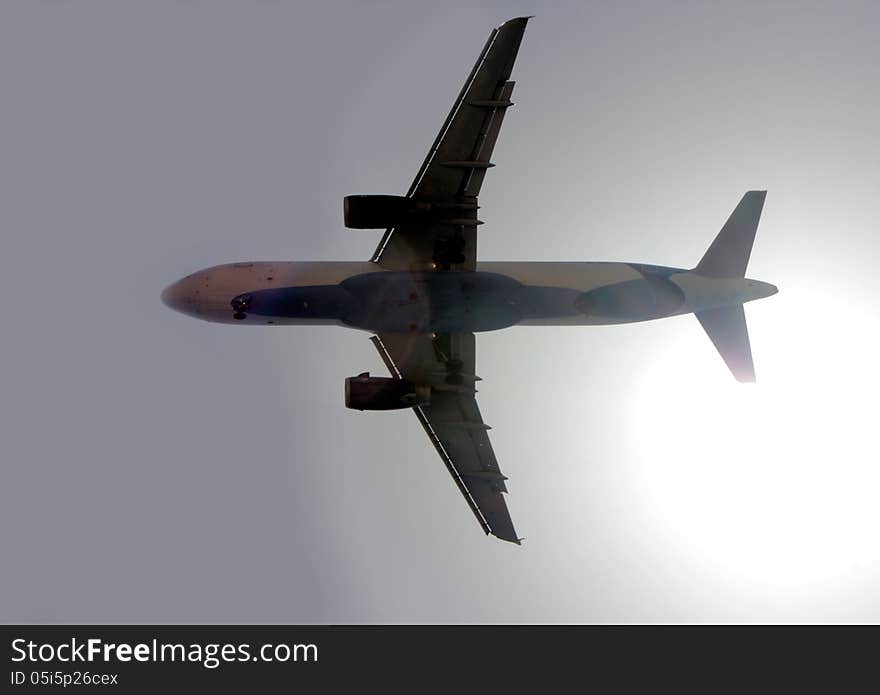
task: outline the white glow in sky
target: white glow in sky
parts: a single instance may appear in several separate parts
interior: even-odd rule
[[[830,583],[839,591],[841,583],[880,571],[880,554],[876,540],[880,519],[877,495],[880,485],[880,461],[870,453],[875,451],[877,372],[869,369],[880,330],[875,316],[843,295],[783,287],[779,296],[745,310],[750,321],[758,384],[738,384],[732,380],[708,340],[694,341],[690,334],[658,351],[657,359],[646,370],[634,403],[634,446],[640,454],[638,474],[649,511],[677,551],[710,572],[721,572],[763,592],[770,588],[819,592]]]

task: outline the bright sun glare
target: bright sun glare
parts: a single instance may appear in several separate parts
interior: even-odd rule
[[[691,334],[661,348],[644,373],[634,400],[633,425],[637,480],[660,534],[695,563],[754,585],[811,589],[864,578],[880,569],[877,536],[880,523],[877,501],[880,484],[880,463],[874,454],[876,400],[879,383],[874,352],[880,328],[872,312],[858,307],[844,297],[820,296],[804,290],[785,290],[758,306],[746,306],[758,379],[757,385],[735,383],[705,336],[695,342]]]

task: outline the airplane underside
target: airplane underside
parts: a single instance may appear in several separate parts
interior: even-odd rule
[[[179,312],[208,321],[244,325],[335,324],[373,332],[371,339],[390,375],[362,373],[344,379],[345,406],[360,411],[411,409],[484,532],[513,543],[520,543],[504,498],[507,488],[476,399],[477,366],[475,334],[518,325],[601,325],[643,321],[693,312],[736,380],[750,383],[755,377],[743,303],[775,294],[775,286],[744,277],[767,191],[747,191],[694,269],[614,262],[479,262],[477,251],[479,196],[505,115],[513,104],[511,72],[529,17],[519,17],[493,30],[406,195],[348,195],[343,201],[343,216],[346,228],[385,230],[369,262],[245,262],[205,268],[176,282],[162,293],[162,301]]]
[[[440,332],[485,332],[531,321],[594,324],[636,321],[671,315],[681,310],[685,302],[684,292],[664,275],[650,274],[585,291],[570,287],[525,285],[506,275],[484,271],[436,273],[430,272],[380,271],[352,276],[338,284],[257,289],[240,294],[230,300],[230,312],[234,320],[264,323],[268,320],[278,323],[300,322],[312,320],[337,322],[346,326],[377,332],[427,333]]]
[[[706,292],[690,271],[677,268],[613,262],[561,263],[482,263],[476,271],[430,272],[386,271],[353,263],[238,263],[206,269],[185,278],[167,291],[166,301],[180,306],[177,296],[195,297],[197,287],[200,300],[191,306],[192,315],[214,322],[268,325],[334,324],[376,332],[413,333],[473,333],[497,330],[516,325],[602,325],[643,321],[740,303],[763,296],[764,283],[742,278],[731,278],[720,293],[718,280],[712,282],[713,293]]]

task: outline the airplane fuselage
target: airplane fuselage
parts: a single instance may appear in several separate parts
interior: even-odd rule
[[[707,277],[685,269],[632,263],[612,262],[478,262],[476,271],[388,271],[371,262],[249,262],[220,265],[195,272],[167,288],[161,297],[171,308],[211,322],[271,325],[334,324],[375,332],[450,333],[483,332],[518,325],[600,325],[642,321],[739,304],[774,294],[775,286],[751,279]]]

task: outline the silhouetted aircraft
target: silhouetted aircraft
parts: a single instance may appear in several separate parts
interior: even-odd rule
[[[344,217],[347,228],[386,230],[371,260],[363,262],[246,262],[217,266],[196,272],[169,286],[161,296],[167,305],[190,316],[223,323],[290,325],[331,324],[373,331],[372,341],[392,376],[378,377],[365,373],[345,379],[345,406],[361,410],[412,409],[485,533],[519,544],[503,495],[507,489],[475,398],[476,366],[474,333],[517,325],[576,326],[636,322],[694,312],[736,379],[754,382],[754,370],[742,304],[777,293],[773,285],[744,277],[766,191],[747,191],[697,266],[689,269],[620,262],[477,262],[478,197],[515,84],[509,79],[528,18],[516,18],[493,30],[406,195],[355,195],[344,199]]]

